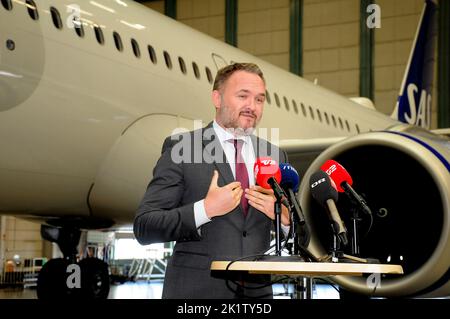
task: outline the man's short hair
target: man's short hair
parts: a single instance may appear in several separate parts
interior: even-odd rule
[[[233,73],[237,71],[244,71],[258,75],[263,81],[265,84],[265,79],[261,70],[256,64],[252,63],[233,63],[222,68],[218,71],[214,81],[213,90],[218,90],[222,89],[224,84]]]

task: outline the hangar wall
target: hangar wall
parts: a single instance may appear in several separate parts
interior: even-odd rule
[[[304,7],[303,32],[303,46],[304,58],[303,62],[304,76],[307,79],[313,81],[317,79],[320,85],[346,96],[359,96],[359,0],[304,0]]]
[[[0,272],[2,272],[5,264],[4,262],[8,260],[13,260],[16,254],[22,264],[25,259],[29,259],[43,256],[43,241],[40,235],[40,224],[20,219],[10,216],[1,216],[0,225],[1,232],[0,233],[2,243],[0,251]]]
[[[359,95],[359,42],[360,0],[303,0],[303,76],[311,81],[318,80],[319,84],[349,97]],[[392,112],[400,86],[412,43],[423,6],[423,0],[376,0],[381,9],[381,28],[375,31],[375,49],[374,67],[375,77],[374,94],[376,107],[382,112],[388,115]],[[238,47],[289,71],[289,53],[290,47],[289,38],[290,28],[289,24],[290,0],[238,0]],[[24,258],[41,257],[50,254],[40,238],[39,224],[16,219],[12,217],[2,216],[2,249],[0,249],[0,259],[11,259],[16,253]],[[177,20],[224,42],[225,34],[225,0],[176,0]],[[143,4],[164,14],[164,0],[142,2]],[[435,84],[432,112],[432,127],[437,128],[437,93]]]
[[[303,0],[302,50],[303,54],[303,77],[311,81],[317,80],[320,85],[349,97],[359,96],[360,73],[360,0]],[[393,111],[424,2],[423,0],[378,0],[373,2],[379,5],[381,10],[381,28],[375,30],[374,59],[374,103],[379,111],[389,115]],[[237,40],[239,48],[289,71],[290,41],[289,43],[290,26],[289,22],[291,0],[237,0],[238,10]],[[218,39],[224,41],[225,35],[225,0],[177,0],[177,20]],[[437,128],[437,91],[435,86],[432,108],[432,128]],[[164,0],[143,2],[144,4],[164,14]]]

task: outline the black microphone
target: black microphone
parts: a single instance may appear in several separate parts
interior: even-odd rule
[[[329,214],[329,217],[332,222],[332,227],[334,232],[341,241],[343,245],[348,245],[347,231],[345,226],[340,216],[335,203],[338,198],[338,193],[334,186],[332,185],[330,177],[324,171],[319,171],[311,175],[310,180],[310,189],[312,197],[317,201],[323,206],[326,207]]]

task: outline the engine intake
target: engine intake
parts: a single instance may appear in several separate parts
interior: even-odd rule
[[[357,293],[376,296],[392,297],[409,296],[450,296],[450,228],[449,221],[450,207],[449,140],[412,127],[401,127],[402,132],[389,131],[367,133],[352,137],[330,147],[315,159],[305,174],[301,187],[300,200],[305,212],[305,216],[311,227],[311,240],[309,248],[316,256],[326,256],[331,250],[333,233],[327,216],[322,207],[311,198],[308,182],[310,177],[327,159],[334,159],[344,166],[352,176],[354,189],[365,198],[373,213],[373,224],[367,215],[359,214],[360,219],[358,231],[360,237],[359,244],[361,257],[378,259],[382,263],[401,264],[404,270],[404,275],[382,275],[379,286],[368,285],[367,276],[359,277],[336,276],[334,281],[346,290]],[[337,206],[349,232],[352,228],[352,205],[344,193],[340,193]],[[344,253],[351,254],[351,244],[344,248]]]

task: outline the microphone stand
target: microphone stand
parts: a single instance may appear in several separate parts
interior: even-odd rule
[[[296,197],[296,196],[292,189],[289,188],[287,191],[287,195],[289,196],[290,208],[290,213],[292,217],[291,221],[292,225],[291,224],[294,239],[293,250],[294,255],[299,256],[303,260],[307,261],[308,258],[309,261],[314,260],[310,253],[299,244],[300,236],[298,228],[303,227],[303,232],[307,232],[307,228],[304,216]],[[295,299],[312,299],[313,293],[313,279],[308,276],[299,276],[294,279]],[[304,257],[301,255],[307,255]],[[308,235],[304,234],[306,236]]]
[[[353,214],[352,215],[352,232],[353,230],[352,243],[351,250],[353,255],[358,256],[360,255],[359,242],[358,225],[357,223],[362,220],[360,219],[358,213],[358,209],[354,208],[352,210]]]
[[[275,230],[276,250],[276,254],[277,256],[281,256],[281,205],[281,198],[278,198],[278,196],[276,196],[276,200],[274,204],[275,222]]]

